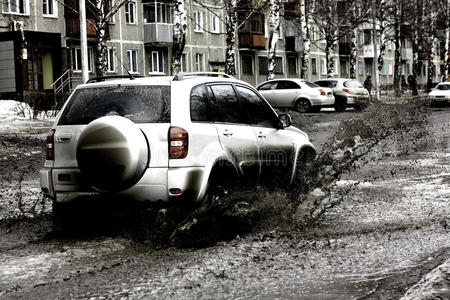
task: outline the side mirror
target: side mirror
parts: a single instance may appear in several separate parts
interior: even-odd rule
[[[288,114],[280,114],[278,118],[280,121],[283,127],[284,128],[288,127],[292,125],[292,120],[290,115]]]

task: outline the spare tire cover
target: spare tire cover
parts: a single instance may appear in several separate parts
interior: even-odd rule
[[[147,141],[142,131],[131,121],[125,118],[117,116],[106,116],[97,119],[88,124],[81,134],[78,140],[76,152],[77,162],[81,173],[86,183],[100,190],[115,192],[127,189],[137,183],[143,175],[148,164],[149,156],[149,151]]]

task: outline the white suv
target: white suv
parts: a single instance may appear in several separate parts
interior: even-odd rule
[[[276,168],[287,168],[291,181],[296,173],[297,162],[315,157],[315,149],[304,132],[292,126],[289,115],[277,115],[267,102],[248,84],[221,73],[187,73],[174,76],[103,80],[78,86],[61,110],[47,138],[45,166],[40,172],[41,187],[45,196],[53,199],[55,215],[67,203],[78,197],[104,195],[129,197],[138,201],[165,202],[184,196],[199,203],[213,199],[215,187],[222,182],[247,176],[257,176]]]

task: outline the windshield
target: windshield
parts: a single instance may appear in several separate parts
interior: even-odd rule
[[[96,119],[105,116],[115,115],[124,117],[136,123],[161,123],[170,122],[170,86],[112,86],[108,87],[98,87],[79,89],[74,92],[59,121],[59,125],[78,125],[87,124]]]
[[[363,88],[362,84],[359,82],[355,80],[348,80],[350,81],[345,81],[343,85],[345,86],[343,87],[356,88]]]
[[[307,81],[303,81],[303,83],[312,88],[320,87],[320,86],[314,83]]]
[[[440,84],[436,86],[436,89],[441,90],[450,90],[450,84]]]

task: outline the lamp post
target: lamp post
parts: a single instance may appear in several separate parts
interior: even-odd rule
[[[80,36],[81,58],[82,80],[83,83],[85,83],[89,80],[88,61],[87,37],[86,20],[86,9],[85,0],[79,0],[79,7],[80,29]]]

